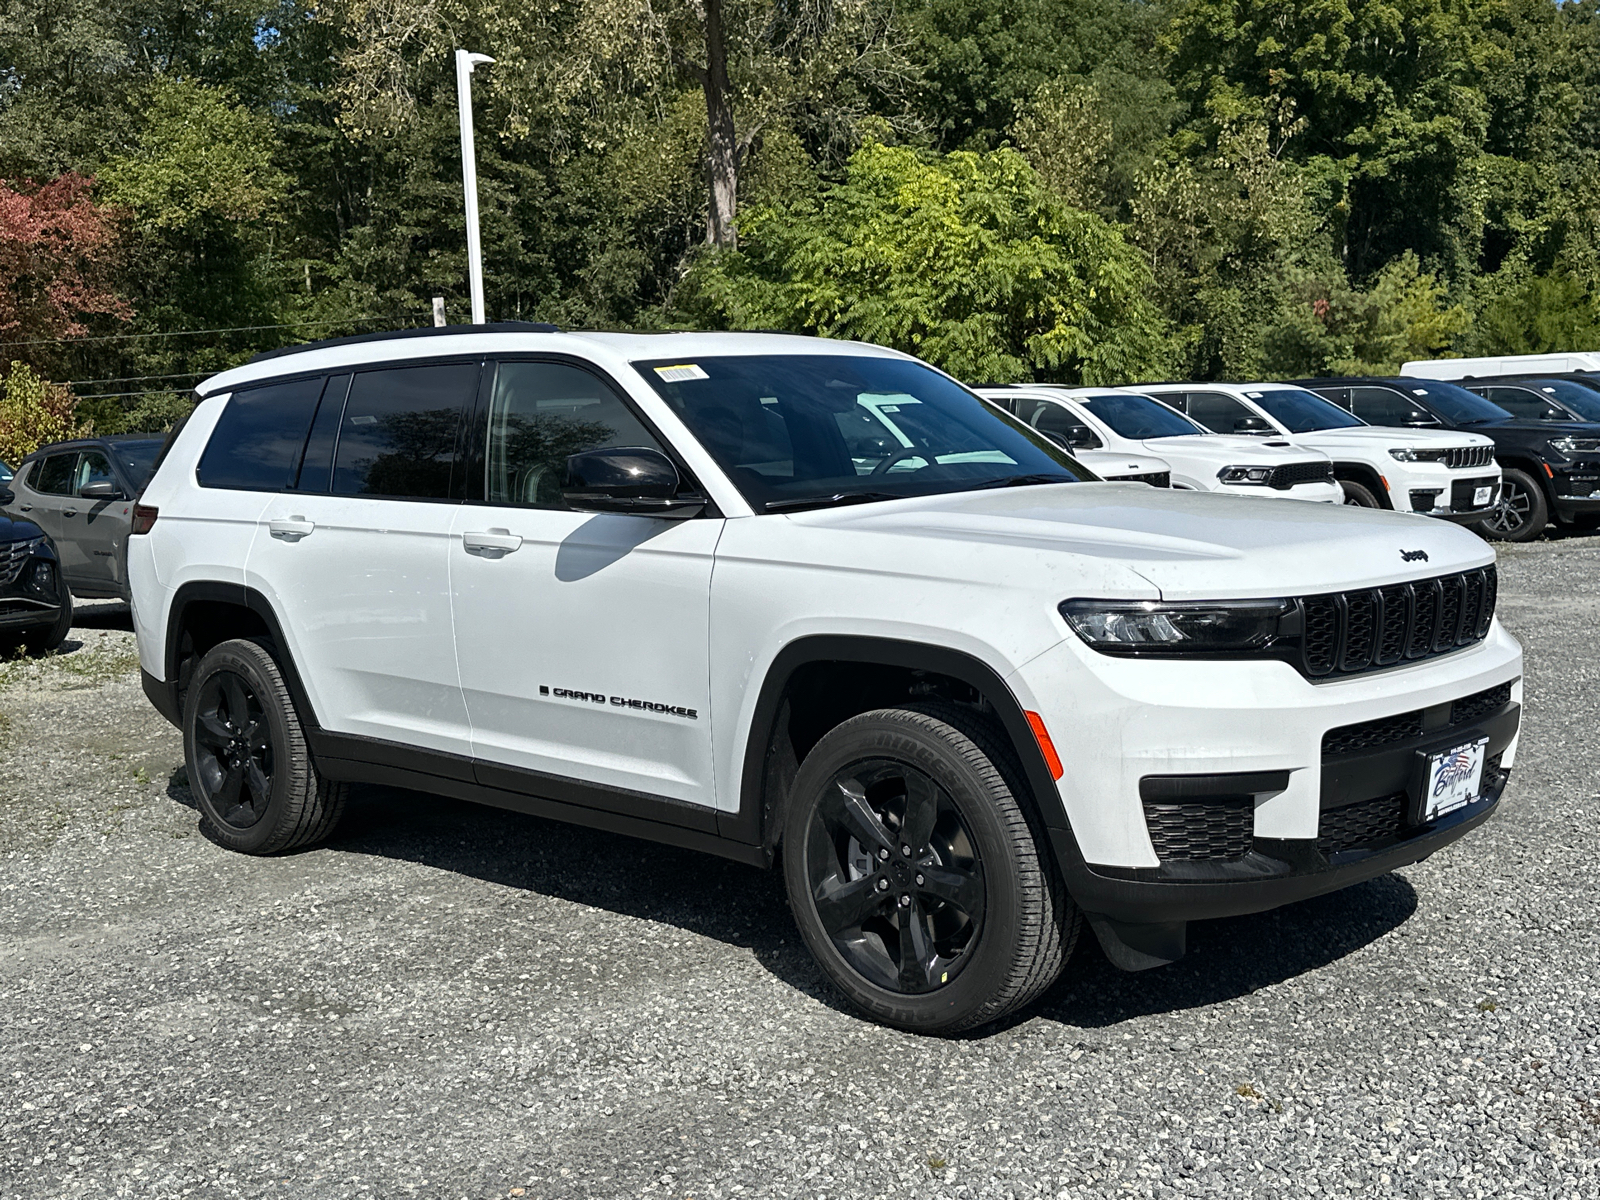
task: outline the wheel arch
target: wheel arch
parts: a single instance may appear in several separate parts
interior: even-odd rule
[[[1520,452],[1501,453],[1497,451],[1496,460],[1502,471],[1509,469],[1518,470],[1533,479],[1539,487],[1548,505],[1553,509],[1556,499],[1551,479],[1547,473],[1542,462],[1530,453]]]
[[[181,699],[194,665],[212,646],[234,638],[262,637],[268,639],[303,723],[311,730],[320,728],[283,631],[283,625],[271,602],[257,590],[247,586],[216,581],[191,581],[178,588],[169,607],[163,656],[164,689],[172,712],[181,712]]]
[[[930,644],[869,636],[813,635],[788,644],[774,657],[763,678],[746,739],[741,771],[739,813],[723,827],[722,834],[776,851],[789,802],[788,787],[810,747],[828,729],[858,713],[929,695],[950,684],[969,689],[979,698],[973,710],[991,719],[1018,757],[1039,813],[1055,840],[1071,830],[1056,785],[1022,706],[1000,675],[982,660],[966,652]],[[824,695],[820,710],[802,709],[797,723],[796,706],[818,703],[807,691],[852,678],[867,684],[832,702]]]
[[[1367,488],[1377,499],[1381,508],[1393,510],[1395,506],[1377,470],[1366,463],[1334,461],[1334,475],[1337,480],[1355,482]]]

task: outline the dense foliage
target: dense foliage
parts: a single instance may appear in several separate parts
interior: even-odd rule
[[[1154,374],[1245,377],[1395,366],[1409,356],[1600,346],[1600,0],[901,0],[539,0],[0,0],[0,361],[30,364],[19,395],[44,378],[74,381],[81,413],[104,429],[170,414],[159,394],[268,345],[427,320],[435,294],[457,320],[467,311],[452,49],[462,45],[497,58],[474,82],[490,319],[546,319],[570,326],[782,326],[903,346],[965,377],[1112,381]]]

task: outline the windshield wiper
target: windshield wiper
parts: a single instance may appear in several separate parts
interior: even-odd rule
[[[1081,481],[1075,477],[1037,473],[1003,477],[977,485],[977,489],[1014,487],[1060,483],[1073,483]]]
[[[808,508],[837,506],[858,503],[908,498],[897,494],[873,491],[861,491],[767,501],[763,507],[769,512],[791,511]]]

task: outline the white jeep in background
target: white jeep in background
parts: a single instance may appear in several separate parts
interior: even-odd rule
[[[909,1030],[946,1033],[992,1021],[1037,997],[1063,972],[1084,919],[1117,965],[1142,969],[1181,957],[1188,921],[1258,911],[1362,881],[1440,851],[1494,813],[1517,753],[1522,652],[1496,619],[1494,553],[1465,529],[1389,514],[1096,481],[1044,436],[913,357],[868,345],[778,335],[565,333],[538,326],[496,326],[359,337],[273,353],[209,379],[138,503],[128,557],[145,692],[183,732],[190,786],[210,836],[245,854],[279,853],[329,837],[352,783],[388,783],[782,868],[794,918],[823,971],[863,1012]]]
[[[1330,456],[1348,504],[1423,514],[1465,524],[1477,523],[1494,511],[1503,475],[1494,455],[1494,444],[1490,438],[1471,432],[1374,427],[1316,393],[1299,386],[1283,384],[1180,383],[1142,386],[1138,389],[1173,406],[1206,427],[1218,432],[1260,432]]]
[[[1126,388],[1075,388],[1055,385],[1021,384],[977,389],[982,396],[1019,417],[1087,463],[1085,452],[1127,452],[1157,454],[1170,465],[1172,488],[1341,504],[1345,496],[1333,476],[1332,460],[1320,452],[1291,444],[1289,440],[1214,433],[1166,405]]]

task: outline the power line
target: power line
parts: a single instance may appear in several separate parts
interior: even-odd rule
[[[71,387],[97,385],[124,382],[140,382],[156,380],[184,379],[202,377],[216,372],[210,370],[176,374],[121,377],[111,377],[99,379],[72,381],[67,381],[63,386]]]
[[[38,339],[23,341],[0,342],[0,348],[66,344],[74,345],[145,338],[165,338],[239,332],[252,332],[282,329],[319,327],[357,324],[391,320],[392,318],[375,316],[336,320],[297,322],[263,325],[160,332],[101,335],[91,337]]]

